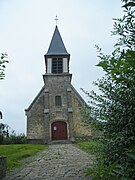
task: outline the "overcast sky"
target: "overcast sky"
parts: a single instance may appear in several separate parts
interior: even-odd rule
[[[5,80],[0,81],[0,111],[2,111],[4,117],[2,122],[7,124],[18,133],[26,133],[26,118],[24,110],[28,107],[43,86],[43,80],[42,76],[45,72],[45,68],[44,55],[47,51],[56,25],[54,19],[57,14],[58,18],[58,27],[66,48],[71,55],[70,62],[70,73],[73,73],[72,83],[77,90],[86,101],[88,100],[85,94],[79,89],[82,88],[89,91],[96,90],[92,83],[98,78],[102,77],[103,73],[101,69],[95,66],[99,61],[96,50],[94,47],[96,44],[100,46],[107,55],[113,50],[113,46],[117,38],[110,35],[113,28],[113,18],[121,17],[122,12],[121,8],[122,4],[121,0],[53,0],[0,0],[0,52],[7,52],[9,61],[6,70],[6,76]]]

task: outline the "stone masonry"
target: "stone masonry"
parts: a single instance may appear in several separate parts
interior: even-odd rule
[[[45,56],[46,72],[43,76],[44,82],[44,86],[28,108],[25,110],[27,118],[27,138],[29,143],[39,143],[44,144],[44,143],[48,144],[53,140],[61,140],[63,139],[69,141],[74,142],[78,139],[92,136],[91,129],[86,122],[84,115],[87,109],[87,105],[85,102],[76,90],[71,83],[72,76],[69,72],[69,64],[70,56],[66,50],[59,32],[57,26],[56,26],[54,34],[51,42],[48,51]],[[59,97],[61,102],[59,106],[56,103],[56,97]]]
[[[47,143],[51,141],[51,135],[50,128],[51,130],[51,125],[53,122],[58,120],[65,121],[68,125],[69,130],[68,131],[68,140],[74,141],[77,138],[82,138],[87,136],[91,136],[91,129],[88,125],[88,124],[84,122],[84,114],[86,109],[86,103],[82,100],[73,87],[70,82],[69,76],[64,77],[61,75],[62,76],[54,77],[55,76],[46,77],[46,83],[44,87],[41,91],[41,92],[35,100],[27,115],[28,119],[27,124],[28,129],[27,130],[27,138],[35,143],[37,139],[39,143]],[[63,106],[61,107],[55,107],[54,99],[55,95],[55,94],[63,96],[62,101]],[[57,83],[59,84],[59,88],[55,88],[57,87]]]

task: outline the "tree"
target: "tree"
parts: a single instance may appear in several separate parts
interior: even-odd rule
[[[6,65],[5,67],[5,63],[8,63],[7,56],[7,54],[5,53],[1,53],[0,56],[0,80],[4,79],[5,75],[4,70],[5,72]],[[0,142],[2,142],[5,135],[5,133],[8,137],[8,129],[7,128],[8,126],[2,123],[0,123]],[[2,113],[0,110],[0,119],[2,119]]]
[[[2,112],[0,112],[0,119],[2,119]]]
[[[1,123],[0,124],[0,144],[3,144],[4,138],[9,138],[9,131],[10,127],[8,125]]]
[[[118,35],[120,37],[114,47],[115,48],[111,55],[104,55],[101,50],[97,45],[100,61],[97,66],[101,67],[105,73],[105,77],[96,81],[95,84],[99,89],[101,91],[101,95],[96,94],[93,90],[91,93],[86,92],[91,99],[91,116],[95,119],[106,122],[104,125],[104,133],[103,142],[104,146],[103,151],[103,155],[98,162],[98,172],[97,169],[93,172],[97,172],[99,179],[110,179],[114,178],[125,179],[134,179],[135,177],[135,118],[135,24],[134,20],[135,18],[134,11],[135,4],[133,0],[123,0],[124,4],[124,16],[121,18],[115,19],[114,26],[113,35]]]
[[[0,80],[4,79],[5,75],[4,70],[5,72],[6,65],[5,67],[5,63],[8,63],[7,57],[7,53],[1,53],[0,56]],[[2,119],[2,112],[0,112],[0,119]]]
[[[0,56],[0,80],[4,79],[5,75],[4,70],[5,72],[6,65],[5,67],[5,63],[8,63],[7,56],[7,54],[5,53],[1,53]]]

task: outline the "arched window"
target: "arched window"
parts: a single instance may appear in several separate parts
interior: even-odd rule
[[[55,96],[55,106],[62,106],[61,96]]]

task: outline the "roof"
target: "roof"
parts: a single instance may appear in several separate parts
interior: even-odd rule
[[[52,39],[48,50],[46,55],[69,55],[66,49],[62,39],[59,31],[57,25],[56,26]]]
[[[44,92],[45,86],[43,86],[39,93],[37,95],[27,109],[25,109],[26,112],[30,110],[34,104],[38,101],[40,97],[44,95]]]

